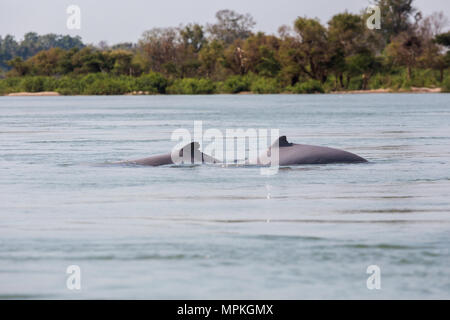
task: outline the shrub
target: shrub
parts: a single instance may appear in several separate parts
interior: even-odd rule
[[[22,79],[17,77],[12,77],[14,78],[8,78],[0,80],[0,94],[6,94],[14,92],[19,92],[23,90],[21,87]]]
[[[442,92],[450,92],[450,76],[446,76],[448,77],[445,77],[443,82],[442,83]]]
[[[134,90],[138,91],[142,91],[152,93],[158,93],[163,94],[166,92],[166,88],[169,82],[159,73],[152,72],[148,74],[143,75],[136,79],[135,83]]]
[[[4,80],[7,87],[8,87],[12,88],[17,87],[15,88],[20,87],[22,80],[23,79],[18,77],[15,77],[11,78],[7,78]]]
[[[236,75],[237,76],[232,76],[226,79],[223,84],[222,86],[222,90],[227,93],[237,93],[251,90],[251,81],[250,76],[246,76]]]
[[[40,92],[45,91],[45,78],[40,76],[37,76],[33,77],[24,77],[21,83],[21,86],[24,91],[29,92]]]
[[[414,70],[413,77],[413,78],[411,82],[412,86],[419,87],[435,87],[439,85],[439,77],[438,72],[435,71],[437,70],[427,69],[416,69],[418,70]]]
[[[371,89],[375,89],[386,88],[387,80],[386,81],[387,77],[386,76],[380,73],[378,73],[371,77],[370,81],[369,79],[368,88]]]
[[[60,80],[54,77],[45,77],[44,84],[45,91],[55,91],[58,86]]]
[[[91,73],[79,78],[80,86],[84,90],[88,89],[94,82],[102,80],[106,80],[107,77],[108,79],[108,75],[100,73]]]
[[[61,95],[75,95],[80,93],[76,93],[72,90],[68,88],[60,88],[59,86],[56,90],[56,92],[57,92]]]
[[[324,93],[324,89],[322,85],[319,81],[311,79],[304,82],[298,83],[292,87],[291,88],[291,92],[299,94]]]
[[[80,77],[75,77],[65,76],[60,79],[59,80],[57,84],[57,88],[54,90],[63,95],[75,95],[82,94],[84,90],[82,86],[81,79]]]
[[[4,80],[0,79],[0,95],[3,95],[7,93],[7,89],[6,82]]]
[[[251,89],[252,92],[260,94],[265,94],[278,93],[281,91],[281,87],[277,79],[271,78],[259,77],[254,81],[252,82]]]
[[[351,78],[347,86],[347,90],[362,90],[363,85],[363,81],[361,75],[357,75],[359,76],[355,76],[351,77]]]
[[[186,78],[184,79],[179,79],[175,81],[172,85],[167,88],[167,92],[173,94],[211,94],[215,92],[215,84],[211,80],[207,79]]]
[[[126,78],[106,78],[104,79],[96,79],[94,82],[84,89],[84,94],[95,95],[118,95],[130,92],[131,88],[129,83]]]

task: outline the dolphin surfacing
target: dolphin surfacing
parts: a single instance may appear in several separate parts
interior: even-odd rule
[[[363,163],[369,161],[355,154],[342,150],[326,147],[289,143],[286,136],[282,136],[266,151],[266,155],[270,156],[272,152],[278,152],[279,156],[278,161],[279,166],[299,165],[320,164],[347,163]],[[207,163],[212,164],[222,163],[220,161],[200,151],[200,144],[196,142],[192,142],[174,153],[163,154],[141,159],[118,162],[116,164],[151,166],[158,166],[176,164],[173,160],[172,156],[177,154],[184,160],[180,163],[187,164]],[[272,164],[264,162],[260,156],[256,161],[257,165],[267,166]]]
[[[203,153],[199,150],[200,144],[196,142],[192,142],[181,149],[177,151],[180,158],[182,158],[184,164],[188,163],[192,164],[199,163],[219,163],[219,161],[208,155]],[[146,158],[141,159],[118,162],[117,164],[133,165],[150,166],[158,166],[174,164],[172,157],[172,152],[167,154],[157,155]],[[190,155],[190,162],[189,159],[189,153]],[[183,156],[187,155],[187,158]],[[186,158],[189,160],[186,162]]]
[[[367,160],[355,154],[342,150],[326,147],[308,145],[289,143],[287,140],[286,136],[281,136],[269,149],[266,153],[270,155],[271,152],[279,152],[279,166],[297,165],[318,164],[347,163],[359,163],[368,162]],[[258,164],[262,163],[258,158]]]

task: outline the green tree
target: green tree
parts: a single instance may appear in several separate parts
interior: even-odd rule
[[[112,59],[98,50],[91,47],[85,47],[74,54],[71,59],[72,64],[74,73],[81,74],[93,73],[106,72],[110,72],[113,68],[114,64]]]
[[[185,48],[191,48],[193,52],[198,53],[203,47],[207,41],[204,34],[203,27],[198,24],[189,24],[179,31]]]
[[[199,60],[201,64],[200,67],[201,72],[209,78],[220,78],[221,73],[222,65],[224,61],[224,46],[222,42],[214,40],[209,43],[203,47],[199,53]]]
[[[330,62],[330,53],[328,49],[328,39],[327,30],[318,20],[300,17],[294,22],[295,30],[299,35],[296,45],[296,51],[293,57],[299,65],[301,71],[310,78],[318,80],[323,83],[326,81]]]
[[[193,77],[198,76],[198,71],[201,66],[201,62],[199,60],[199,51],[203,48],[207,41],[204,35],[203,27],[197,24],[189,24],[180,30],[180,35],[182,43],[177,49],[178,53],[179,66],[177,67],[180,78],[189,77]]]
[[[340,14],[334,15],[328,23],[328,37],[330,52],[330,69],[335,73],[335,87],[337,90],[337,81],[339,81],[339,86],[342,88],[348,86],[351,74],[347,72],[347,85],[344,84],[344,74],[347,71],[348,67],[346,63],[346,59],[365,47],[366,42],[365,35],[365,28],[363,20],[361,16],[345,12]]]
[[[435,42],[439,44],[448,48],[450,48],[450,31],[448,31],[448,32],[436,35],[435,40]]]
[[[10,67],[10,65],[6,62],[17,56],[18,56],[19,46],[19,45],[16,41],[13,36],[7,34],[3,40],[0,36],[0,67],[6,69],[7,71]]]
[[[416,34],[409,32],[404,32],[393,38],[391,42],[386,49],[389,57],[393,62],[399,65],[405,66],[407,69],[407,75],[409,81],[412,77],[412,72],[413,68],[417,65],[418,59],[423,52],[423,44],[422,40]]]
[[[25,63],[21,57],[17,56],[15,58],[7,62],[8,66],[12,67],[12,69],[9,73],[8,75],[11,76],[22,76],[26,75],[29,71],[29,66]]]
[[[29,65],[31,70],[31,74],[36,75],[54,75],[63,73],[63,68],[61,68],[61,63],[62,57],[65,53],[65,51],[59,48],[52,48],[52,49],[41,51],[34,56],[30,58],[26,61]]]
[[[106,53],[105,54],[109,56],[109,58],[113,60],[113,64],[112,73],[116,75],[133,75],[135,70],[134,69],[132,64],[133,54],[132,52],[125,50],[121,49],[117,49]]]
[[[434,52],[431,52],[432,64],[434,68],[440,70],[440,82],[443,82],[444,78],[444,71],[450,67],[450,31],[448,32],[436,35],[433,42],[446,48],[446,52],[441,52],[440,47],[433,47]]]
[[[349,74],[354,76],[359,75],[361,76],[361,87],[358,89],[366,90],[368,86],[368,83],[373,74],[377,72],[381,67],[381,63],[380,58],[375,57],[375,55],[370,51],[366,49],[361,49],[360,51],[353,55],[346,58],[346,62]]]
[[[280,46],[280,40],[276,37],[259,32],[245,40],[240,48],[246,65],[244,69],[247,72],[253,72],[265,77],[274,77],[279,73],[281,66],[277,56],[277,52]]]

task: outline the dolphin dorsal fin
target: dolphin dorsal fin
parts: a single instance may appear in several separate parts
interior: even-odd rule
[[[281,147],[288,147],[293,145],[293,144],[288,142],[286,136],[282,136],[278,138],[279,139],[275,141],[272,145],[273,147],[278,141],[278,146]]]
[[[197,142],[190,142],[192,143],[188,144],[181,149],[180,150],[179,155],[182,156],[183,156],[184,151],[191,153],[191,155],[193,155],[196,149],[197,151],[200,147],[200,144]]]

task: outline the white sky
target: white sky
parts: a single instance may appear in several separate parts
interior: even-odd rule
[[[354,13],[358,13],[369,4],[369,0],[229,0],[225,1],[211,0],[95,0],[0,0],[0,35],[12,34],[20,40],[27,31],[34,31],[40,34],[49,33],[80,35],[85,43],[97,43],[102,40],[106,40],[110,44],[127,41],[136,42],[144,30],[157,27],[177,26],[181,23],[186,24],[193,21],[202,24],[215,21],[214,13],[221,9],[231,9],[243,13],[250,13],[255,19],[257,23],[255,30],[271,33],[276,33],[278,27],[284,24],[291,25],[297,16],[319,17],[323,24],[327,22],[332,15],[347,10]],[[436,11],[443,11],[450,19],[450,0],[415,0],[415,5],[426,15]],[[68,16],[65,10],[71,4],[78,5],[81,10],[81,30],[67,30],[66,23]]]

